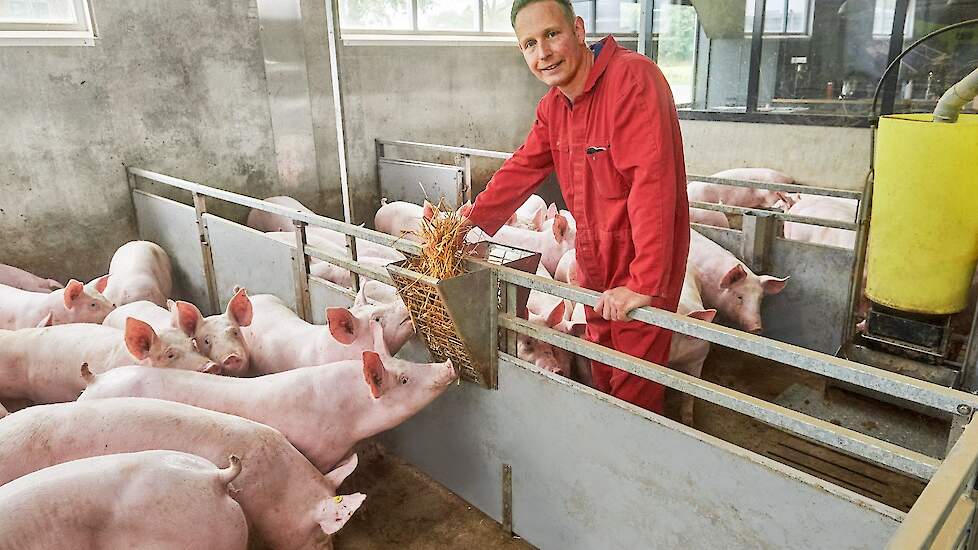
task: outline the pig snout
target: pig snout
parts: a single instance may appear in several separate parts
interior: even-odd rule
[[[758,335],[758,334],[762,333],[763,329],[762,325],[759,323],[751,323],[746,327],[746,331],[752,334]]]
[[[243,359],[236,354],[230,354],[222,361],[221,368],[222,372],[233,373],[237,373],[243,370],[245,364]]]

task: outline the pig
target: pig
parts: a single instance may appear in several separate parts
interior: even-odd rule
[[[219,365],[221,374],[231,376],[241,376],[247,373],[249,365],[249,352],[240,328],[251,324],[253,316],[253,309],[246,290],[238,288],[229,302],[224,313],[204,318],[196,305],[182,301],[168,301],[168,310],[146,301],[135,302],[116,309],[104,320],[103,325],[119,328],[125,328],[126,318],[131,317],[144,321],[159,333],[173,329],[177,329],[188,338],[192,339],[200,352]]]
[[[853,199],[820,196],[803,194],[791,205],[786,209],[786,213],[801,216],[851,222],[855,221],[859,202]],[[856,231],[831,228],[794,222],[784,221],[784,236],[788,239],[851,249],[855,247]]]
[[[576,250],[573,249],[568,251],[562,256],[554,273],[554,279],[563,282],[580,286],[578,280],[578,268],[576,260]]]
[[[0,331],[0,399],[26,399],[36,403],[51,403],[75,400],[86,385],[78,372],[80,364],[88,363],[94,372],[103,372],[119,366],[137,364],[154,367],[217,372],[218,366],[199,353],[183,334],[157,334],[147,323],[129,317],[125,330],[94,324],[61,325],[45,328],[34,328],[15,331]]]
[[[704,362],[710,350],[710,342],[692,337],[679,332],[673,332],[669,352],[668,367],[700,379]],[[678,314],[706,322],[712,322],[716,316],[717,310],[704,308],[701,296],[697,268],[688,261],[686,268],[680,300],[677,311]],[[683,393],[680,408],[680,417],[682,422],[687,425],[693,425],[693,416],[694,398],[688,394]]]
[[[241,472],[240,460],[234,454],[229,457],[230,466],[219,470],[213,463],[191,454],[160,449],[87,458],[50,466],[0,486],[0,549],[39,550],[54,548],[83,548],[97,550],[128,548],[223,550],[246,550],[248,542],[248,528],[242,507],[229,496],[228,486]]]
[[[729,228],[729,222],[726,216],[721,212],[689,207],[690,222],[722,228]]]
[[[403,301],[399,299],[387,302],[370,300],[362,287],[356,297],[350,311],[355,318],[364,318],[377,323],[382,327],[382,341],[391,354],[397,353],[409,339],[415,335],[415,328],[410,313]]]
[[[553,221],[547,221],[544,225],[544,230],[534,231],[503,225],[490,241],[533,252],[541,253],[541,262],[549,273],[553,274],[561,258],[567,251],[575,248],[576,230],[562,214],[557,214]]]
[[[0,485],[51,465],[94,456],[159,449],[165,449],[193,454],[220,465],[233,453],[242,457],[241,472],[232,483],[232,493],[247,517],[252,548],[263,543],[267,548],[305,550],[332,548],[329,536],[340,528],[365,499],[363,494],[335,496],[338,485],[356,468],[356,454],[324,476],[275,429],[247,419],[174,402],[142,398],[112,398],[32,407],[10,415],[0,421]],[[196,536],[211,525],[201,525],[192,532]]]
[[[687,196],[690,201],[706,202],[751,208],[770,207],[780,200],[784,200],[787,194],[781,192],[743,187],[738,187],[695,181],[691,181],[687,186]],[[712,177],[767,183],[780,183],[789,184],[794,183],[794,179],[780,172],[764,168],[741,168],[722,171],[712,175]]]
[[[433,215],[433,206],[426,200],[424,207],[404,201],[392,201],[382,205],[375,215],[374,220],[374,228],[384,233],[416,242],[420,242],[420,236],[421,220],[425,218],[430,219]]]
[[[441,395],[458,376],[451,362],[422,364],[392,358],[384,348],[378,352],[364,351],[361,358],[299,369],[248,379],[232,379],[196,373],[141,367],[125,367],[92,377],[80,400],[114,397],[146,397],[175,401],[248,418],[277,429],[322,472],[328,471],[351,452],[357,442],[399,425]]]
[[[743,330],[756,334],[761,333],[763,329],[760,308],[763,297],[781,292],[784,288],[788,278],[778,278],[765,275],[757,276],[731,253],[698,232],[692,230],[689,251],[689,260],[696,269],[697,282],[701,290],[704,304],[708,307],[717,309],[723,317],[739,326]]]
[[[251,355],[251,374],[256,375],[270,374],[303,367],[359,358],[363,351],[376,350],[379,343],[375,341],[370,318],[356,316],[348,309],[333,307],[326,309],[327,326],[313,325],[302,320],[277,297],[270,295],[256,295],[251,298],[254,310],[252,323],[243,330]]]
[[[329,262],[311,258],[309,269],[310,275],[336,284],[347,288],[351,288],[353,277],[350,271]],[[381,269],[393,262],[387,259],[358,255],[357,264]]]
[[[563,349],[520,333],[517,337],[517,354],[518,358],[533,364],[539,368],[567,377],[572,377],[573,361],[573,354]],[[529,312],[528,319],[530,323],[556,330],[579,337],[583,335],[586,327],[585,323],[572,321],[565,319],[565,310],[568,306],[566,301],[561,300],[548,313],[546,317]]]
[[[162,307],[166,307],[166,301],[172,291],[172,271],[169,257],[159,245],[148,241],[130,241],[119,248],[112,257],[109,268],[110,280],[104,292],[105,296],[115,305],[119,306],[142,300],[146,300]]]
[[[52,279],[44,279],[33,274],[15,267],[3,264],[0,264],[0,284],[32,292],[39,292],[48,293],[65,287],[61,283]]]
[[[86,285],[74,279],[70,280],[65,288],[47,293],[27,291],[0,284],[0,329],[11,330],[35,327],[50,315],[50,323],[57,325],[76,323],[101,323],[108,314],[114,309],[114,305],[102,294],[109,280],[109,276],[103,276]]]
[[[542,225],[545,220],[553,218],[557,212],[556,205],[552,204],[549,207],[543,199],[534,193],[516,210],[506,223],[505,225],[537,231],[541,230]]]
[[[252,209],[249,213],[246,222],[247,226],[263,232],[275,232],[292,231],[294,227],[292,220],[286,217],[256,209]],[[264,199],[265,201],[304,213],[309,214],[316,214],[293,198],[286,196],[274,196]]]

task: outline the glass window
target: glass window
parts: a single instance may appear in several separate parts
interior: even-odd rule
[[[418,12],[418,30],[457,31],[479,31],[479,22],[478,18],[479,0],[417,0]]]
[[[888,36],[891,34],[895,12],[896,0],[875,0],[873,26],[873,34],[880,36]],[[914,0],[911,0],[904,29],[904,35],[910,34],[913,28]]]
[[[510,17],[513,0],[483,0],[484,30],[488,32],[513,32]]]
[[[696,52],[696,41],[698,29],[696,10],[691,6],[659,2],[654,6],[653,19],[653,32],[659,36],[653,38],[657,50],[656,61],[670,85],[676,105],[680,108],[690,106],[694,99],[694,88]]]
[[[340,0],[340,19],[342,28],[357,29],[384,30],[411,30],[413,26],[411,10],[411,0]]]
[[[811,0],[768,0],[765,4],[764,35],[789,34],[808,34],[808,27],[809,13]],[[756,5],[754,0],[746,0],[744,19],[744,31],[748,33],[752,32],[753,26],[753,16]]]
[[[0,23],[45,23],[52,24],[75,23],[77,19],[74,0],[0,0]]]
[[[641,6],[638,0],[616,0],[610,1],[596,0],[596,18],[595,33],[600,34],[627,33],[637,33]]]
[[[593,14],[594,5],[593,0],[588,1],[583,1],[571,2],[576,15],[584,19],[585,29],[588,34],[596,32]]]

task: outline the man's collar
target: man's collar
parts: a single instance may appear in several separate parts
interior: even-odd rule
[[[609,63],[611,58],[619,47],[613,36],[610,35],[600,41],[602,45],[599,53],[591,69],[584,87],[582,94],[590,92],[604,72]]]

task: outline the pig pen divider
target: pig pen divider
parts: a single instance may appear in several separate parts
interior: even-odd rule
[[[970,422],[978,397],[762,337],[651,308],[633,311],[632,318],[936,409],[963,420],[964,433],[944,462],[705,381],[524,321],[517,313],[518,290],[532,289],[593,306],[599,294],[503,266],[487,266],[491,289],[499,281],[503,299],[486,336],[494,340],[499,328],[500,351],[492,353],[499,365],[497,390],[485,391],[465,383],[383,438],[384,443],[494,518],[501,517],[498,459],[512,466],[510,500],[515,531],[540,547],[595,548],[594,536],[620,540],[648,535],[646,524],[662,529],[666,524],[653,521],[609,526],[572,524],[618,505],[600,497],[610,482],[642,506],[661,506],[668,491],[679,491],[688,508],[676,508],[691,525],[704,525],[687,536],[686,548],[709,542],[711,530],[748,538],[730,541],[737,547],[784,546],[792,540],[830,540],[825,528],[848,518],[860,531],[843,548],[879,548],[888,539],[892,548],[930,548],[930,541],[962,540],[973,522],[978,430]],[[516,358],[515,334],[526,334],[585,357],[593,358],[859,458],[930,482],[908,514],[715,438],[641,410],[589,388],[541,370]],[[291,217],[300,233],[304,223],[330,228],[352,236],[417,254],[417,244],[327,218],[299,213],[260,200],[133,168],[131,175],[210,197]],[[195,209],[169,201],[154,201],[162,213],[140,220],[140,231],[171,227],[174,219],[192,228]],[[596,485],[569,478],[552,465],[558,456],[599,476],[607,467],[623,475],[604,478]],[[393,282],[387,273],[305,246],[303,252],[377,280]],[[197,255],[193,276],[203,280],[199,243],[183,237],[167,242],[177,263]],[[710,464],[722,474],[709,483],[682,481],[702,464]],[[674,475],[658,480],[644,457],[651,451]],[[612,440],[631,453],[614,457],[603,450]],[[767,520],[754,524],[737,510],[756,510]],[[527,414],[546,415],[546,430],[527,420]],[[555,430],[577,430],[581,435],[569,439],[556,437]],[[220,231],[258,232],[229,222]],[[244,253],[235,259],[246,270],[254,258]],[[196,217],[199,223],[217,222],[211,213]],[[226,250],[214,269],[228,269]],[[550,515],[543,502],[566,507]],[[147,193],[134,189],[134,200],[147,201]],[[610,438],[592,448],[586,438]],[[490,318],[492,311],[471,313]],[[699,506],[714,506],[706,514]]]

